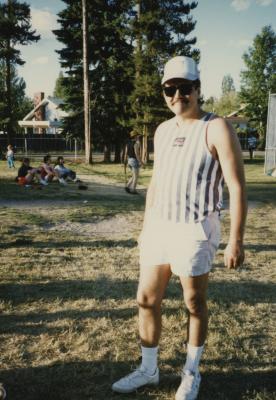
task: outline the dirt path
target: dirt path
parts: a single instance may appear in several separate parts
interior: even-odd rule
[[[131,235],[137,236],[139,232],[143,217],[143,212],[139,211],[134,211],[129,214],[121,214],[107,219],[91,222],[73,222],[67,221],[55,224],[48,225],[43,227],[43,229],[51,232],[55,231],[60,232],[69,232],[81,236],[88,237],[107,238],[112,239],[120,237],[121,238],[128,237]]]
[[[4,207],[29,210],[35,208],[40,208],[59,207],[71,205],[80,205],[87,201],[85,199],[85,194],[89,193],[90,195],[95,193],[100,196],[119,196],[123,196],[127,198],[131,198],[129,194],[124,191],[124,185],[104,176],[90,175],[78,175],[82,182],[88,185],[88,191],[83,191],[84,197],[83,199],[74,200],[70,199],[69,200],[51,199],[23,200],[0,200],[0,207]],[[140,195],[145,196],[146,191],[146,187],[139,185],[137,187],[139,191]],[[77,188],[70,183],[68,187],[73,190]]]
[[[77,207],[85,205],[89,206],[89,200],[85,200],[85,193],[90,195],[95,193],[99,196],[108,196],[116,198],[117,196],[129,198],[131,202],[131,196],[124,191],[124,184],[115,181],[104,176],[86,175],[80,175],[79,177],[84,183],[88,185],[88,191],[83,192],[84,196],[79,200],[58,200],[48,199],[26,200],[0,200],[0,207],[4,207],[29,211],[36,210],[37,213],[43,216],[46,216],[58,209],[62,209],[71,205]],[[47,224],[39,228],[45,231],[56,232],[69,232],[73,234],[84,236],[96,236],[100,238],[105,237],[105,238],[124,237],[128,236],[132,234],[136,235],[139,231],[142,223],[143,212],[139,211],[134,211],[130,213],[118,214],[113,217],[104,219],[100,218],[89,222],[79,222],[65,221]],[[146,188],[140,185],[137,187],[141,196],[145,196]],[[24,231],[32,230],[33,226],[25,226]]]

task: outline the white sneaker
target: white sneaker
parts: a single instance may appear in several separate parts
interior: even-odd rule
[[[197,397],[201,380],[201,377],[199,372],[194,373],[188,370],[185,370],[182,374],[182,378],[181,383],[177,391],[175,398],[175,400],[195,400]]]
[[[41,184],[46,186],[47,184],[48,186],[48,182],[44,181],[46,180],[40,179],[40,182]]]
[[[112,390],[119,393],[130,393],[135,391],[139,388],[146,385],[153,385],[155,386],[159,384],[159,371],[158,367],[153,375],[148,375],[142,367],[141,366],[133,372],[116,382],[112,385]]]
[[[64,178],[59,178],[59,182],[64,185],[67,185],[67,183]]]

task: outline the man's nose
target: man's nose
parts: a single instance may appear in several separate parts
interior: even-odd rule
[[[174,98],[183,98],[184,96],[180,94],[179,88],[178,87],[175,93]]]

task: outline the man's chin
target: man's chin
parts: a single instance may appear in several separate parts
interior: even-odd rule
[[[172,110],[176,116],[179,116],[186,113],[188,111],[189,107],[189,103],[187,104],[182,103],[181,105],[179,104],[174,105],[172,108]]]

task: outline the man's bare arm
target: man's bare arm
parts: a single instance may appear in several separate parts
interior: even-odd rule
[[[242,153],[238,138],[231,125],[221,118],[218,118],[210,123],[208,134],[208,144],[211,150],[214,148],[221,165],[224,177],[229,190],[230,204],[230,216],[231,222],[229,240],[225,252],[224,259],[225,265],[229,268],[236,268],[243,263],[244,259],[243,239],[247,210],[247,203],[245,187],[245,180],[242,156]]]

